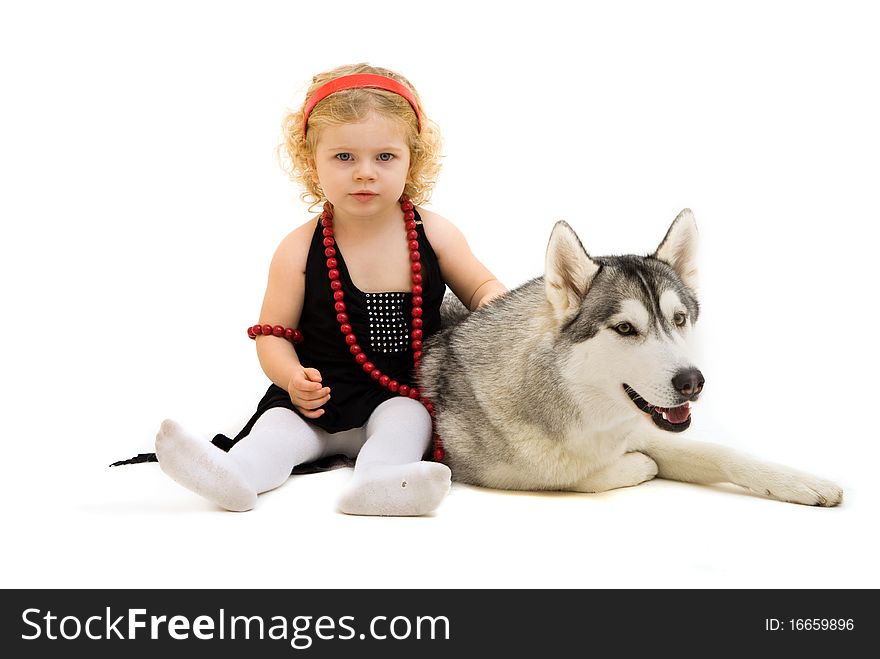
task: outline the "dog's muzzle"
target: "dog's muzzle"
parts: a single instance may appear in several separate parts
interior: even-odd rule
[[[690,404],[686,402],[679,406],[668,408],[652,405],[630,386],[624,383],[623,387],[627,395],[642,412],[649,414],[655,425],[664,430],[671,432],[682,432],[689,427],[691,420]],[[690,400],[694,400],[698,397],[699,391],[691,391]],[[699,390],[701,391],[703,383],[702,376],[700,376]]]

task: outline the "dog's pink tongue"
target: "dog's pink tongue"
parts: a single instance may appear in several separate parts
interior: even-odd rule
[[[667,409],[666,415],[669,421],[676,424],[686,421],[690,417],[689,403],[684,403],[686,404],[676,407]]]

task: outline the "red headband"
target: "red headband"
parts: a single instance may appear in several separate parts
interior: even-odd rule
[[[336,78],[319,87],[308,100],[304,109],[303,134],[306,135],[308,118],[311,112],[318,103],[329,95],[342,90],[356,88],[370,88],[381,89],[398,94],[408,101],[416,114],[419,132],[421,128],[421,119],[416,100],[412,92],[404,85],[388,77],[374,74],[355,74]]]

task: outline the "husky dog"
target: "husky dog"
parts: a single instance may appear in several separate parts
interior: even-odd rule
[[[674,221],[653,255],[590,257],[569,225],[558,221],[550,236],[543,277],[536,278],[472,313],[459,315],[458,322],[434,336],[426,346],[420,369],[420,388],[434,404],[436,425],[454,480],[498,489],[597,492],[639,484],[656,477],[696,483],[732,482],[760,495],[807,505],[833,506],[842,502],[842,489],[832,482],[780,465],[764,462],[718,445],[687,440],[676,434],[690,426],[692,404],[704,389],[704,377],[688,355],[688,343],[700,311],[696,296],[696,224],[690,209],[684,209]]]

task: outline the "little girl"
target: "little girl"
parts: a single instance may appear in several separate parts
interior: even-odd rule
[[[307,189],[302,200],[323,203],[323,212],[284,237],[273,256],[258,325],[249,328],[263,370],[272,382],[255,413],[234,440],[218,435],[212,442],[190,433],[172,420],[164,421],[156,439],[156,454],[162,470],[177,482],[227,510],[244,511],[254,508],[258,494],[283,485],[294,466],[339,453],[356,459],[354,474],[338,505],[341,512],[359,515],[422,515],[435,510],[450,489],[450,469],[439,462],[423,461],[432,439],[431,415],[412,384],[423,341],[440,327],[439,309],[447,285],[471,311],[507,289],[473,256],[464,237],[449,220],[417,206],[429,199],[439,167],[440,139],[436,125],[425,116],[418,96],[408,80],[391,71],[362,64],[341,67],[314,77],[301,109],[288,115],[283,124],[290,175]]]

